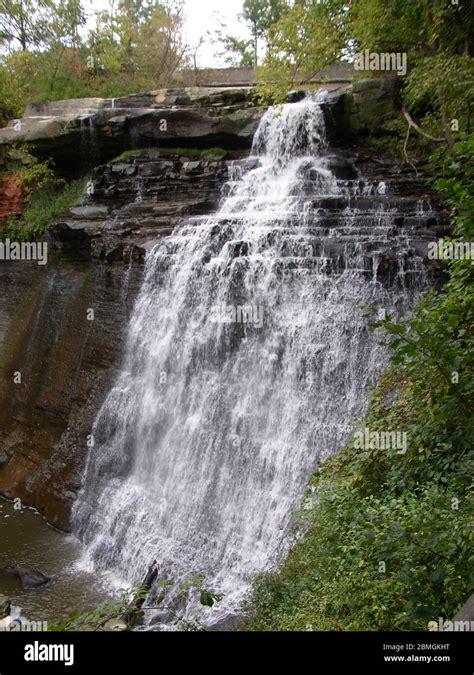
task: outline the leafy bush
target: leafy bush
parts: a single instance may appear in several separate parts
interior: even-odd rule
[[[14,240],[25,240],[42,234],[48,226],[54,222],[68,207],[78,202],[83,194],[85,186],[84,178],[68,182],[56,178],[54,173],[45,165],[38,163],[24,169],[20,174],[19,180],[29,188],[28,203],[19,220],[15,219],[8,219],[6,227],[6,234]]]
[[[24,214],[24,221],[30,233],[36,235],[43,233],[47,226],[49,225],[70,206],[77,203],[84,191],[84,180],[80,179],[57,186],[46,186],[36,191],[32,194],[30,202]]]
[[[159,151],[161,156],[175,156],[186,157],[192,159],[222,159],[226,157],[229,151],[219,147],[213,147],[204,149],[192,148],[155,147],[150,148],[134,149],[125,151],[115,158],[113,161],[120,161],[132,157],[141,155],[149,151]]]

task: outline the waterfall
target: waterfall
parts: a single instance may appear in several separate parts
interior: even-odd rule
[[[93,431],[94,440],[73,518],[75,531],[84,544],[88,561],[98,570],[109,570],[131,583],[139,581],[155,558],[164,576],[177,581],[194,572],[204,574],[206,587],[225,596],[207,615],[237,610],[255,574],[275,566],[287,551],[292,514],[301,501],[311,471],[322,458],[340,448],[363,408],[369,388],[386,361],[386,352],[368,325],[367,309],[374,305],[397,316],[407,311],[426,286],[423,260],[412,253],[407,240],[413,225],[394,227],[394,210],[385,203],[390,185],[367,183],[352,166],[328,147],[321,98],[315,97],[266,111],[256,134],[251,158],[233,164],[219,211],[210,217],[190,219],[158,242],[147,258],[142,286],[132,314],[121,371],[96,418]]]

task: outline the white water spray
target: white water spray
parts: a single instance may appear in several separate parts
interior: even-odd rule
[[[206,587],[225,596],[213,611],[218,614],[238,608],[255,574],[276,565],[287,550],[292,511],[299,505],[311,472],[320,459],[340,448],[354,419],[361,413],[368,389],[387,358],[368,325],[367,308],[375,304],[396,315],[407,311],[425,284],[422,260],[407,255],[406,233],[393,233],[393,213],[378,207],[370,214],[348,204],[354,196],[386,192],[359,179],[338,179],[332,169],[320,102],[307,99],[264,114],[255,138],[253,157],[234,166],[220,210],[211,218],[191,220],[160,241],[147,258],[144,280],[131,318],[122,370],[97,416],[93,432],[95,441],[85,472],[84,487],[74,513],[75,530],[85,545],[88,557],[98,570],[111,570],[132,583],[140,581],[152,560],[158,560],[164,576],[177,580],[194,571],[204,574]],[[382,284],[383,248],[390,241],[394,268]]]

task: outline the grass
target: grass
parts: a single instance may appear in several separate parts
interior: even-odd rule
[[[83,178],[66,183],[48,184],[31,191],[28,205],[24,211],[20,220],[11,219],[7,222],[6,231],[8,236],[17,240],[23,240],[42,235],[47,227],[55,221],[66,209],[79,201],[84,191],[85,183]]]
[[[124,151],[112,161],[116,162],[133,157],[142,155],[150,151],[158,151],[160,155],[164,157],[169,156],[175,156],[186,157],[190,159],[222,159],[226,157],[228,153],[225,149],[218,147],[213,147],[204,149],[190,148],[185,148],[154,147],[150,148],[136,149]]]

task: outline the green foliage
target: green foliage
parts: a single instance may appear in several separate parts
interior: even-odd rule
[[[93,27],[84,38],[78,31],[85,20],[80,0],[27,0],[20,3],[2,0],[0,4],[0,43],[3,36],[11,51],[0,55],[0,124],[20,116],[28,102],[95,96],[116,97],[139,91],[152,90],[165,83],[169,84],[175,71],[186,59],[186,48],[182,34],[182,2],[162,3],[157,0],[122,0],[109,11],[100,13]]]
[[[112,161],[117,162],[130,157],[139,156],[149,151],[158,151],[161,156],[173,156],[186,157],[192,159],[221,159],[227,157],[228,151],[219,147],[213,147],[204,149],[192,148],[176,148],[162,147],[158,148],[135,149],[125,151]]]
[[[390,317],[373,325],[384,330],[392,351],[392,362],[376,387],[361,426],[377,432],[398,431],[407,433],[408,449],[404,455],[394,450],[359,448],[353,438],[342,451],[322,464],[313,479],[317,502],[302,510],[300,518],[306,529],[305,537],[297,541],[280,573],[259,578],[248,609],[251,630],[427,630],[428,620],[450,619],[465,602],[473,588],[472,494],[474,419],[474,331],[474,267],[471,260],[451,260],[448,265],[449,279],[440,292],[428,292],[409,318],[395,324]],[[432,160],[440,173],[436,183],[450,205],[455,225],[454,237],[472,237],[474,141],[472,134],[454,146],[454,158],[439,154]]]
[[[255,65],[255,54],[253,41],[249,39],[244,39],[228,34],[224,34],[220,29],[216,34],[217,39],[222,45],[222,49],[218,56],[224,56],[226,64],[232,67],[251,67]]]
[[[338,61],[351,60],[358,51],[368,49],[374,52],[406,52],[408,57],[408,74],[400,80],[405,87],[402,100],[427,126],[427,130],[439,135],[443,132],[449,145],[451,141],[449,125],[452,119],[457,118],[461,130],[468,132],[472,129],[473,73],[472,61],[474,37],[469,0],[461,0],[458,6],[442,0],[413,0],[401,2],[397,0],[326,0],[320,3],[296,1],[289,11],[283,14],[270,30],[268,51],[259,74],[261,96],[265,100],[282,101],[290,87],[303,83],[325,66]]]
[[[329,0],[323,3],[297,3],[274,24],[270,27],[268,50],[263,64],[259,71],[259,89],[262,100],[283,101],[289,88],[296,83],[306,81],[316,72],[340,58],[347,40],[345,3],[340,0]]]
[[[423,118],[423,128],[434,135],[441,135],[445,129],[446,124],[456,119],[461,130],[468,130],[472,128],[472,121],[474,94],[474,60],[468,55],[445,52],[439,52],[434,55],[419,57],[414,60],[414,66],[406,78],[405,99],[407,106]]]
[[[85,15],[80,0],[0,0],[0,43],[18,46],[24,51],[31,47],[36,48],[57,43],[67,44],[78,40],[78,28],[85,23]]]
[[[84,192],[85,184],[84,179],[66,182],[63,178],[59,178],[54,171],[49,160],[41,161],[31,155],[27,144],[22,144],[9,147],[10,170],[14,172],[17,184],[24,188],[26,195],[26,207],[19,218],[11,217],[7,220],[5,231],[8,236],[17,240],[26,240],[42,234],[48,226],[52,223],[64,212],[66,208],[78,202]]]
[[[41,162],[29,154],[24,154],[21,149],[20,152],[23,156],[25,164],[20,167],[17,171],[17,180],[19,184],[31,189],[39,190],[47,186],[60,185],[63,181],[57,179],[49,161]]]
[[[54,222],[68,207],[77,203],[80,199],[84,191],[85,186],[83,178],[63,184],[53,185],[48,185],[33,192],[30,199],[28,206],[23,214],[24,222],[29,233],[35,236],[42,234],[48,226]]]
[[[467,239],[474,236],[474,202],[473,198],[474,184],[474,131],[473,133],[460,135],[458,142],[453,146],[453,154],[448,155],[440,149],[432,157],[433,170],[439,176],[435,182],[435,187],[444,197],[451,210],[451,214],[455,227],[454,233],[458,237]]]
[[[216,33],[217,40],[222,44],[223,49],[218,56],[226,56],[225,60],[229,65],[242,67],[257,66],[259,59],[259,42],[267,43],[269,32],[274,24],[289,10],[289,3],[285,0],[244,0],[242,14],[238,16],[246,25],[252,35],[249,39],[241,38],[225,33],[227,29],[224,24]]]
[[[57,179],[47,164],[38,163],[19,171],[20,180],[29,186],[28,203],[19,220],[11,219],[6,224],[6,234],[11,238],[17,240],[24,240],[33,238],[41,235],[49,225],[53,223],[66,209],[79,201],[84,191],[85,185],[84,179],[67,182]]]
[[[201,605],[211,607],[217,602],[221,600],[223,596],[219,594],[216,594],[202,587],[202,584],[204,580],[204,576],[199,573],[192,573],[187,576],[185,580],[180,583],[179,589],[182,594],[185,594],[190,591],[198,594]]]
[[[98,630],[109,620],[122,616],[126,611],[132,598],[134,601],[144,599],[147,595],[149,590],[146,586],[141,585],[124,591],[116,601],[103,603],[99,607],[87,612],[73,612],[65,619],[54,625],[48,629],[52,632],[61,632],[84,631],[89,632]]]

